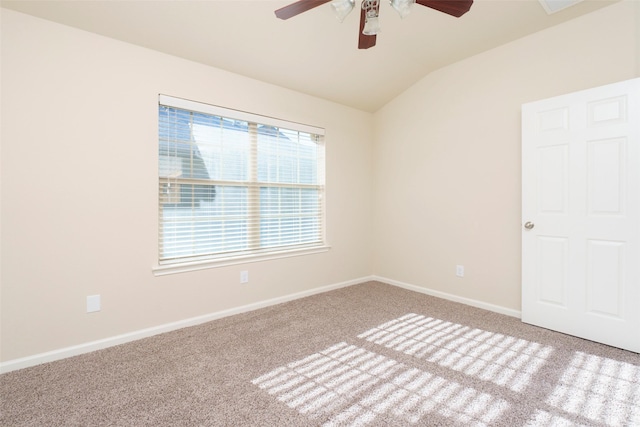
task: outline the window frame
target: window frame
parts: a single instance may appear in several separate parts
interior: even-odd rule
[[[161,261],[160,256],[161,252],[160,229],[162,222],[160,217],[162,206],[161,195],[158,191],[156,198],[158,213],[156,230],[158,231],[156,264],[152,269],[154,276],[162,275],[262,261],[320,253],[328,251],[330,247],[327,242],[326,223],[326,182],[324,176],[324,171],[326,167],[326,159],[324,155],[324,129],[318,127],[218,106],[160,94],[158,98],[158,106],[165,106],[236,120],[317,135],[323,138],[322,145],[322,176],[320,181],[316,186],[321,186],[322,196],[322,202],[320,208],[320,242],[315,243],[253,249],[228,253],[197,255],[192,256],[187,259],[177,259],[166,261]],[[158,172],[158,185],[162,184],[163,180]],[[157,123],[156,129],[159,129],[160,119],[156,113]],[[253,185],[260,184],[260,180],[255,179]],[[159,166],[159,152],[155,162]],[[257,164],[253,166],[257,172]],[[253,220],[261,220],[259,216]],[[259,186],[254,190],[259,191]]]

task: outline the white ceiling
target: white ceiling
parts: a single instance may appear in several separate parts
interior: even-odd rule
[[[476,0],[468,13],[459,19],[419,5],[402,21],[386,0],[381,1],[380,16],[382,31],[377,38],[377,46],[367,50],[357,50],[359,12],[355,9],[342,24],[337,21],[328,3],[285,21],[275,18],[274,10],[293,2],[293,0],[211,0],[203,1],[183,0],[161,1],[75,0],[67,1],[1,0],[1,6],[202,63],[366,111],[375,111],[427,74],[446,65],[611,4],[619,0],[586,0],[551,15],[547,14],[538,0]]]

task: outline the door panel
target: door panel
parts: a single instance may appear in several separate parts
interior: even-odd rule
[[[622,310],[624,298],[624,276],[625,244],[621,242],[589,240],[587,252],[587,313],[592,314],[598,314],[624,320],[624,314]]]
[[[565,299],[568,279],[568,239],[560,237],[538,236],[538,263],[539,267],[537,278],[538,298],[539,302],[554,305],[558,307],[566,308],[566,303]]]
[[[567,214],[568,202],[568,144],[559,145],[545,146],[538,148],[538,172],[539,212],[546,214]]]
[[[608,215],[625,216],[624,203],[627,194],[626,187],[626,138],[615,138],[588,142],[587,187],[588,216]]]
[[[522,113],[523,223],[532,222],[533,228],[522,228],[522,315],[523,321],[640,353],[640,78],[523,105]]]

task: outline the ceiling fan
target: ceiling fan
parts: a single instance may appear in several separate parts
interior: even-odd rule
[[[403,18],[408,14],[411,7],[414,3],[431,8],[455,17],[459,17],[466,13],[471,7],[473,0],[390,0],[391,5]],[[377,34],[380,30],[378,19],[380,0],[362,0],[361,7],[358,49],[366,49],[375,46]],[[285,20],[331,1],[337,16],[341,23],[355,5],[355,0],[300,0],[274,11],[278,18]]]

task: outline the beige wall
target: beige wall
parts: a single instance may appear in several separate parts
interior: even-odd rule
[[[627,1],[465,60],[430,74],[378,112],[375,116],[229,73],[2,9],[1,238],[0,361],[8,361],[337,283],[374,275],[517,310],[520,306],[520,104],[640,75],[640,2]],[[332,251],[322,254],[158,277],[151,275],[157,252],[156,105],[158,92],[324,127],[327,134],[328,231]],[[102,294],[103,311],[85,314],[85,297],[94,294]],[[239,270],[249,269],[250,284],[239,286]],[[466,266],[466,278],[455,278],[455,264]]]
[[[371,134],[372,115],[226,72],[3,9],[2,14],[2,300],[1,317],[3,362],[316,288],[371,275]],[[328,242],[333,248],[327,253],[158,277],[152,274],[157,252],[157,94],[167,94],[326,128],[327,170]],[[101,294],[102,312],[85,314],[86,295]],[[251,277],[248,285],[239,285],[239,271],[247,269]]]
[[[374,274],[397,281],[517,310],[520,306],[521,220],[520,107],[523,103],[639,76],[638,10],[640,2],[626,1],[521,39],[439,70],[427,76],[375,114],[376,131],[374,149],[374,223],[375,233]],[[465,278],[454,276],[457,263],[465,266]]]

